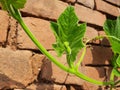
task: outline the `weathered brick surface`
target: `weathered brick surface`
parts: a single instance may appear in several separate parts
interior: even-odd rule
[[[91,27],[87,26],[85,36],[85,38],[92,39],[96,37],[97,35],[98,37],[98,31],[95,29]]]
[[[51,49],[52,47],[52,43],[56,42],[55,41],[55,38],[53,34],[51,29],[50,28],[50,23],[47,21],[41,19],[29,17],[25,18],[24,19],[24,20],[26,24],[30,29],[31,31],[41,43],[46,49]],[[20,26],[18,28],[18,32],[17,41],[18,45],[17,43],[18,48],[25,49],[37,49],[37,47],[35,45],[26,34]]]
[[[33,74],[35,79],[37,79],[37,77],[40,71],[41,71],[41,67],[43,63],[42,60],[44,60],[45,56],[40,54],[35,54],[30,58],[31,62],[32,70],[32,74]]]
[[[96,2],[96,6],[97,10],[99,10],[114,16],[119,16],[120,14],[118,7],[113,6],[101,0],[95,0]]]
[[[38,74],[39,70],[37,72],[36,69],[37,68],[41,66],[40,62],[39,64],[40,65],[36,64],[36,68],[34,68],[34,63],[30,62],[33,60],[36,60],[32,62],[38,61],[34,58],[32,58],[32,52],[25,50],[21,51],[17,50],[18,51],[13,51],[9,49],[0,48],[0,88],[9,87],[9,88],[13,88],[17,87],[18,88],[22,88],[28,85],[29,83],[34,81],[38,75],[35,74]],[[39,56],[38,59],[39,62],[42,61],[43,57],[42,59],[42,56]],[[30,59],[31,56],[31,61]]]
[[[109,64],[109,62],[112,56],[112,52],[110,48],[105,47],[101,46],[91,46],[91,48],[87,48],[87,50],[83,60],[83,64],[96,65],[104,65]],[[81,55],[81,51],[78,55],[79,58]]]
[[[7,42],[9,47],[13,48],[11,49],[16,49],[16,45],[17,43],[16,38],[17,40],[17,33],[16,35],[17,31],[17,21],[11,17],[10,19],[9,26],[9,31],[8,38],[8,42]]]
[[[91,84],[71,74],[68,75],[68,73],[64,71],[59,68],[53,63],[46,59],[44,55],[39,54],[37,47],[35,46],[22,29],[21,27],[16,21],[9,17],[5,11],[0,10],[0,44],[3,43],[8,47],[6,48],[0,48],[0,90],[8,90],[11,88],[21,88],[19,89],[14,89],[16,90],[71,90],[107,90],[103,87],[101,87],[97,85]],[[23,18],[25,22],[38,39],[48,51],[52,49],[52,43],[56,42],[55,41],[55,38],[51,30],[50,31],[50,26],[49,19],[56,20],[59,16],[70,3],[74,6],[77,14],[81,22],[84,22],[89,23],[86,31],[87,31],[85,35],[88,39],[91,39],[99,35],[105,35],[104,31],[101,29],[107,16],[110,19],[112,19],[112,16],[119,16],[120,14],[120,0],[27,0],[27,4],[26,4],[24,9],[21,10],[24,17]],[[82,65],[79,69],[81,72],[90,77],[100,81],[104,81],[109,80],[109,76],[111,71],[111,69],[105,65],[109,65],[109,62],[112,56],[112,52],[109,46],[111,46],[110,45],[107,39],[102,39],[104,40],[100,40],[91,43],[95,43],[96,44],[91,44],[92,46],[87,48],[86,54],[82,63]],[[54,51],[50,51],[50,53],[54,56],[62,63],[67,66],[68,66],[66,60],[66,56],[64,55],[60,58],[57,57]],[[76,61],[78,60],[82,52],[80,52]],[[16,50],[17,49],[26,49],[24,50]],[[13,49],[11,50],[7,48],[9,48]],[[24,89],[20,89],[23,87]],[[27,50],[30,49],[31,51]],[[26,86],[26,89],[24,87]]]
[[[50,61],[46,59],[45,58],[43,65],[41,73],[41,78],[44,80],[46,80],[58,83],[65,84],[63,83],[68,84],[73,84],[82,85],[83,81],[84,80],[79,79],[81,78],[75,77],[76,76],[70,74],[69,76],[68,73],[62,70],[53,63],[50,62],[52,61]],[[59,59],[54,51],[49,52],[56,58],[57,58],[58,61],[62,63],[62,64],[67,66],[66,60],[66,56],[64,55],[60,58]],[[81,67],[80,69],[81,73],[83,71],[84,72],[84,68],[82,69]]]
[[[59,16],[68,5],[66,5],[68,4],[58,0],[27,0],[27,1],[26,5],[24,9],[22,9],[22,11],[27,13],[40,17],[38,16],[42,17],[46,17],[52,19],[57,19]]]
[[[44,80],[46,80],[59,83],[64,84],[62,83],[69,84],[82,85],[86,82],[81,79],[73,75],[69,74],[69,75],[64,71],[59,68],[55,65],[49,61],[47,60],[45,60],[42,68],[41,74],[41,78]],[[86,75],[97,80],[103,81],[105,77],[105,75],[104,68],[100,68],[88,67],[84,67],[84,66],[80,68],[80,71]],[[66,65],[66,61],[65,56],[62,57],[58,59],[56,56],[55,52],[51,52],[52,55],[55,56],[58,60],[59,61],[65,65]],[[93,74],[94,71],[94,76]],[[97,58],[99,58],[98,56]]]
[[[77,1],[75,0],[61,0],[69,3],[75,3]]]
[[[104,39],[100,40],[100,44],[103,45],[110,46],[109,40],[106,38],[102,38]],[[98,32],[99,36],[105,36],[106,35],[104,31],[100,31]]]
[[[29,17],[25,18],[24,19],[24,20],[27,25],[33,33],[42,44],[46,49],[52,49],[52,44],[55,43],[55,38],[52,31],[50,27],[50,22],[40,19]],[[17,44],[17,47],[23,49],[37,49],[37,48],[34,44],[25,33],[23,29],[19,26],[18,25],[18,29],[17,36],[18,34],[17,38],[17,42],[16,40]],[[97,33],[96,29],[89,27],[88,26],[86,32],[85,36],[86,38],[91,39],[97,36],[98,36],[98,31]],[[13,35],[12,33],[11,35]]]
[[[77,0],[77,2],[78,2],[86,6],[87,7],[91,7],[89,8],[93,9],[95,5],[94,0]]]
[[[29,86],[25,89],[23,90],[67,90],[67,89],[64,85],[50,84],[41,83],[39,84],[33,84]],[[17,90],[16,88],[15,90]],[[18,90],[19,90],[19,89],[18,88]]]
[[[116,5],[120,6],[120,0],[105,0],[103,1],[107,1]]]
[[[103,26],[104,22],[106,19],[105,15],[100,13],[100,12],[92,10],[83,6],[76,4],[75,7],[76,12],[80,20],[85,22],[97,25],[102,26]]]
[[[6,40],[8,27],[9,25],[9,17],[7,13],[7,12],[0,10],[0,43],[4,43]]]

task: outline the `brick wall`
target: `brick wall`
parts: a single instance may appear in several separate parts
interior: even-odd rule
[[[23,90],[23,88],[25,88],[24,90],[105,90],[106,87],[103,87],[91,84],[73,75],[70,75],[60,69],[55,65],[48,60],[37,48],[28,37],[17,22],[4,11],[0,9],[0,89],[3,90],[9,89],[14,90]],[[69,4],[73,5],[75,9],[80,21],[82,22],[86,22],[87,24],[87,31],[85,36],[88,38],[92,38],[96,36],[103,35],[105,34],[102,27],[104,23],[107,18],[111,19],[115,19],[116,17],[120,15],[120,0],[27,0],[27,2],[24,9],[21,10],[22,15],[24,20],[27,25],[31,30],[33,33],[48,51],[53,55],[61,62],[65,64],[66,64],[65,57],[64,55],[60,58],[57,57],[56,54],[52,48],[52,43],[56,42],[55,41],[55,38],[53,34],[50,29],[50,21],[56,21],[56,20],[63,11]],[[110,48],[110,45],[106,38],[102,40],[103,41],[99,40],[89,43],[92,45],[92,48],[87,48],[87,50],[83,63],[82,62],[83,66],[80,69],[80,71],[92,78],[94,78],[97,80],[103,81],[107,81],[109,79],[110,65],[109,63],[112,56],[112,52]],[[16,88],[18,89],[13,89]]]

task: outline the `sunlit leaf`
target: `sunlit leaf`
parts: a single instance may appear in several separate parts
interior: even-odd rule
[[[106,20],[105,24],[104,25],[104,29],[105,33],[109,36],[112,36],[113,38],[110,37],[109,40],[112,47],[113,52],[116,53],[120,54],[120,17],[118,17],[117,20]]]
[[[68,6],[65,10],[60,16],[57,21],[57,23],[53,22],[51,22],[51,27],[53,31],[56,38],[56,42],[57,43],[53,44],[53,47],[58,54],[58,55],[62,55],[64,52],[68,55],[70,56],[69,60],[74,61],[76,60],[76,57],[79,51],[80,50],[84,47],[83,40],[83,39],[85,32],[86,28],[86,24],[78,24],[79,19],[78,18],[75,13],[74,8],[72,6]]]

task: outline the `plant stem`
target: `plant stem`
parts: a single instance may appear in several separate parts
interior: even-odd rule
[[[46,57],[50,60],[62,69],[68,72],[69,70],[69,68],[64,66],[64,65],[59,62],[49,53],[48,52],[41,44],[35,37],[29,29],[25,24],[23,20],[22,19],[18,21],[20,25],[21,25],[23,29],[29,37],[34,43],[42,53],[46,56],[48,56]]]
[[[47,52],[49,51],[46,51],[46,50],[39,42],[30,31],[28,27],[24,24],[23,20],[20,20],[19,22],[22,27],[27,34],[36,45],[42,53],[46,56],[48,56],[46,57],[50,60],[63,70],[70,73],[74,74],[79,77],[89,82],[100,85],[109,85],[112,83],[110,82],[103,82],[92,79],[79,72],[77,72],[73,69],[67,67],[62,64],[55,59],[52,55]]]
[[[114,68],[113,68],[110,75],[110,81],[114,82],[114,71],[113,73]],[[114,85],[111,85],[110,90],[112,90]]]
[[[93,82],[95,83],[93,84],[102,85],[110,85],[115,83],[111,82],[101,82],[88,77],[81,73],[77,71],[77,72],[74,73],[75,75],[81,78],[82,77],[84,77],[84,81],[85,80],[92,83]]]
[[[81,73],[76,71],[74,68],[69,68],[65,66],[61,63],[59,62],[46,50],[36,38],[32,33],[28,27],[26,25],[23,20],[19,11],[13,7],[11,6],[9,9],[9,11],[13,17],[14,18],[17,20],[23,29],[29,37],[38,48],[46,57],[60,68],[63,70],[72,74],[74,74],[82,79],[92,83],[94,84],[103,85],[108,85],[113,83],[111,82],[103,82],[92,79]]]
[[[78,70],[81,63],[85,55],[86,51],[86,45],[83,49],[82,55],[81,55],[79,60],[77,64],[76,65],[76,69]]]

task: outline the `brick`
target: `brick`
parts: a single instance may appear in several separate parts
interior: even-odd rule
[[[85,71],[86,73],[85,73],[88,77],[92,78],[98,81],[100,81],[102,82],[105,81],[106,78],[105,69],[103,67],[85,67],[85,69],[86,71]],[[85,82],[83,83],[83,90],[99,90],[100,89],[100,90],[104,90],[104,87],[103,86],[95,85],[96,84],[88,83],[88,82]],[[100,89],[101,88],[101,89]]]
[[[94,28],[87,26],[85,34],[84,39],[83,41],[87,42],[85,41],[90,40],[89,43],[100,44],[100,41],[98,40],[93,40],[94,38],[98,36],[98,31]]]
[[[38,75],[37,75],[39,72],[39,70],[35,70],[40,68],[37,68],[41,66],[42,58],[43,60],[42,56],[36,56],[37,60],[33,57],[32,56],[32,52],[25,50],[21,50],[23,51],[18,50],[14,51],[8,48],[0,48],[0,89],[3,90],[3,88],[7,87],[12,88],[23,88],[29,84],[30,83],[34,81]],[[34,63],[38,60],[39,62],[40,60],[39,65]],[[36,65],[36,68],[35,68],[32,66]],[[34,61],[31,60],[36,60]]]
[[[49,81],[57,83],[64,84],[62,83],[69,85],[69,84],[72,85],[76,85],[84,87],[85,89],[84,89],[82,90],[88,90],[87,88],[86,86],[89,86],[87,87],[91,89],[88,89],[90,90],[93,90],[95,87],[95,90],[97,90],[99,88],[96,84],[96,86],[93,84],[87,83],[89,82],[84,81],[76,76],[75,76],[71,74],[68,75],[67,73],[59,68],[51,62],[47,60],[44,60],[43,63],[44,63],[42,68],[40,78],[43,80]],[[102,67],[90,67],[82,66],[80,70],[80,72],[81,72],[87,76],[98,81],[102,81],[101,82],[105,80],[106,78],[105,69]],[[61,56],[63,57],[58,59],[57,57],[56,57],[58,61],[59,61],[63,64],[66,65],[66,63],[65,56]],[[49,52],[54,56],[56,54],[52,51],[53,52]],[[74,88],[71,90],[74,90],[75,86]],[[94,71],[94,75],[93,73]]]
[[[27,0],[27,2],[24,9],[22,9],[22,11],[36,16],[39,17],[44,17],[52,19],[57,19],[59,16],[64,10],[68,5],[68,4],[58,0]]]
[[[105,0],[103,1],[107,1],[113,4],[120,6],[120,0]]]
[[[77,0],[77,2],[82,4],[85,5],[85,6],[90,8],[93,9],[95,4],[94,1],[95,0]]]
[[[77,4],[75,5],[75,9],[80,21],[82,21],[93,24],[100,26],[103,26],[104,22],[106,19],[105,15],[100,13],[101,12],[95,11],[93,10]]]
[[[68,75],[68,73],[64,71],[57,66],[53,63],[47,59],[46,58],[43,62],[43,64],[40,77],[41,79],[49,81],[58,83],[63,84],[71,84],[82,85],[83,84],[83,80],[71,74]],[[64,65],[68,66],[67,65],[66,56],[64,55],[61,57],[57,57],[56,53],[53,51],[49,52],[60,62]],[[82,68],[78,69],[82,72],[84,72],[84,68]]]
[[[25,17],[27,18],[23,18],[28,27],[29,27],[31,31],[41,43],[46,49],[50,49],[52,48],[52,44],[55,42],[55,38],[53,34],[51,29],[50,28],[50,23],[47,21],[41,19],[29,17]],[[25,49],[38,49],[35,45],[29,38],[25,33],[21,27],[20,26],[19,24],[18,28],[18,32],[17,41],[18,45],[17,43],[18,48]]]
[[[91,27],[87,26],[85,36],[86,38],[91,39],[96,38],[94,37],[98,36],[98,31],[95,29]]]
[[[87,48],[87,50],[82,63],[86,65],[86,64],[89,65],[87,64],[92,65],[104,65],[109,64],[110,60],[112,56],[112,52],[110,48],[99,46],[91,46],[91,48]],[[79,58],[81,55],[81,51],[78,55]]]
[[[6,41],[8,28],[9,26],[9,17],[7,13],[7,12],[0,10],[0,43],[4,43]]]
[[[95,0],[96,2],[96,6],[97,10],[99,10],[103,12],[107,13],[114,16],[119,16],[120,14],[118,7],[116,7],[105,2],[101,0]]]
[[[24,90],[67,90],[65,86],[64,85],[50,84],[42,83],[38,83],[40,84],[32,84],[29,86],[25,88],[27,89],[21,89]],[[17,90],[16,88],[15,90]]]
[[[61,0],[69,3],[75,3],[77,1],[75,0]]]
[[[85,67],[85,75],[87,75],[87,76],[99,81],[104,81],[106,77],[105,71],[104,67]],[[94,75],[93,73],[94,71]]]
[[[110,46],[109,40],[106,38],[102,38],[104,39],[100,40],[100,44],[103,45]],[[99,32],[99,36],[105,36],[106,35],[104,31],[99,31],[98,34]]]
[[[17,21],[11,17],[10,20],[9,25],[9,29],[8,40],[8,44],[11,49],[15,50],[16,49],[17,39],[16,41],[17,37],[17,33],[16,35],[17,29]]]
[[[42,60],[46,57],[44,55],[40,54],[35,54],[29,59],[31,60],[31,64],[33,71],[32,73],[34,74],[34,78],[37,79],[37,77],[41,69],[42,63],[43,65]]]

